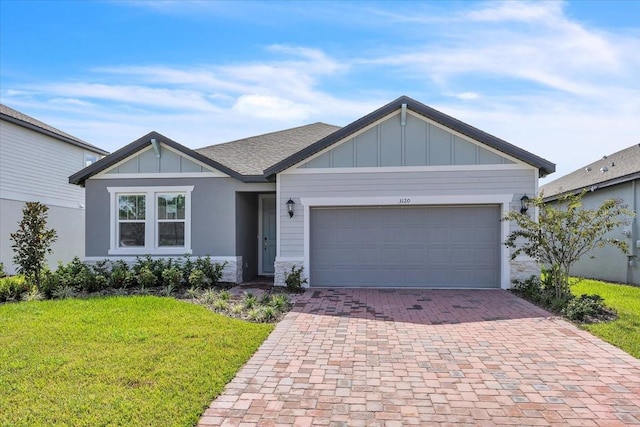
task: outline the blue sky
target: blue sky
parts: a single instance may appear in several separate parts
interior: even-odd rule
[[[154,129],[192,148],[315,122],[345,125],[404,94],[559,164],[552,180],[603,156],[640,142],[640,0],[609,1],[479,2],[464,1],[412,2],[346,2],[80,1],[0,1],[0,102],[112,152]]]

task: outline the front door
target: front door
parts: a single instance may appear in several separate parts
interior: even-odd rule
[[[269,275],[274,274],[274,265],[276,254],[276,210],[275,195],[265,195],[260,198],[261,208],[261,234],[260,238],[261,266],[261,274]]]

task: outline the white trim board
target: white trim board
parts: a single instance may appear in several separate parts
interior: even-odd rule
[[[442,165],[420,166],[392,166],[370,167],[345,167],[323,168],[303,168],[287,171],[286,175],[321,174],[363,173],[382,173],[437,172],[476,171],[499,170],[527,170],[532,169],[537,173],[538,169],[528,165],[515,164],[493,164],[471,165]]]

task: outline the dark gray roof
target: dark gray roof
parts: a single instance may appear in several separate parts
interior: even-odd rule
[[[197,149],[195,151],[224,165],[243,175],[252,176],[263,176],[265,170],[340,129],[340,127],[318,122],[316,123],[285,130],[242,139]]]
[[[83,185],[86,180],[146,147],[151,144],[151,140],[153,139],[199,161],[240,180],[246,181],[245,177],[223,165],[172,140],[157,132],[153,131],[118,150],[101,159],[69,177],[69,182],[72,184]],[[260,181],[266,181],[261,175]]]
[[[407,108],[445,126],[535,167],[539,169],[541,177],[555,171],[555,164],[539,157],[405,96],[403,96],[343,128],[322,123],[317,123],[192,150],[156,132],[152,132],[93,164],[70,177],[70,183],[83,185],[85,180],[129,156],[149,144],[152,138],[168,145],[243,182],[260,182],[273,181],[276,174],[302,161],[312,155],[348,137],[363,128],[407,104]]]
[[[51,126],[7,106],[3,104],[0,104],[0,118],[7,121],[34,131],[57,139],[64,142],[81,147],[90,151],[103,155],[107,155],[108,152]]]
[[[553,173],[555,169],[555,164],[463,122],[425,105],[407,96],[402,96],[377,110],[365,116],[311,145],[293,154],[280,162],[265,170],[264,176],[270,177],[296,164],[314,154],[349,136],[389,114],[401,108],[402,104],[406,104],[408,109],[413,111],[448,128],[458,132],[497,150],[538,168],[540,177]]]
[[[602,158],[594,162],[564,176],[540,187],[540,191],[544,193],[545,200],[555,200],[559,195],[571,192],[578,192],[585,189],[594,191],[601,188],[640,178],[640,144],[637,144]]]

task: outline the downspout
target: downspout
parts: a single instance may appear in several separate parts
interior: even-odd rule
[[[636,219],[635,218],[631,220],[630,229],[630,245],[627,265],[626,284],[632,283],[633,266],[634,266],[636,258],[635,253],[637,253],[638,246],[640,246],[640,236],[638,236],[638,227],[635,226]],[[638,213],[638,209],[636,193],[636,181],[635,179],[631,181],[632,201],[632,206],[633,212]]]
[[[400,120],[401,128],[401,160],[402,164],[406,164],[405,153],[405,146],[406,124],[407,108],[407,104],[403,103],[401,106],[401,116]]]

